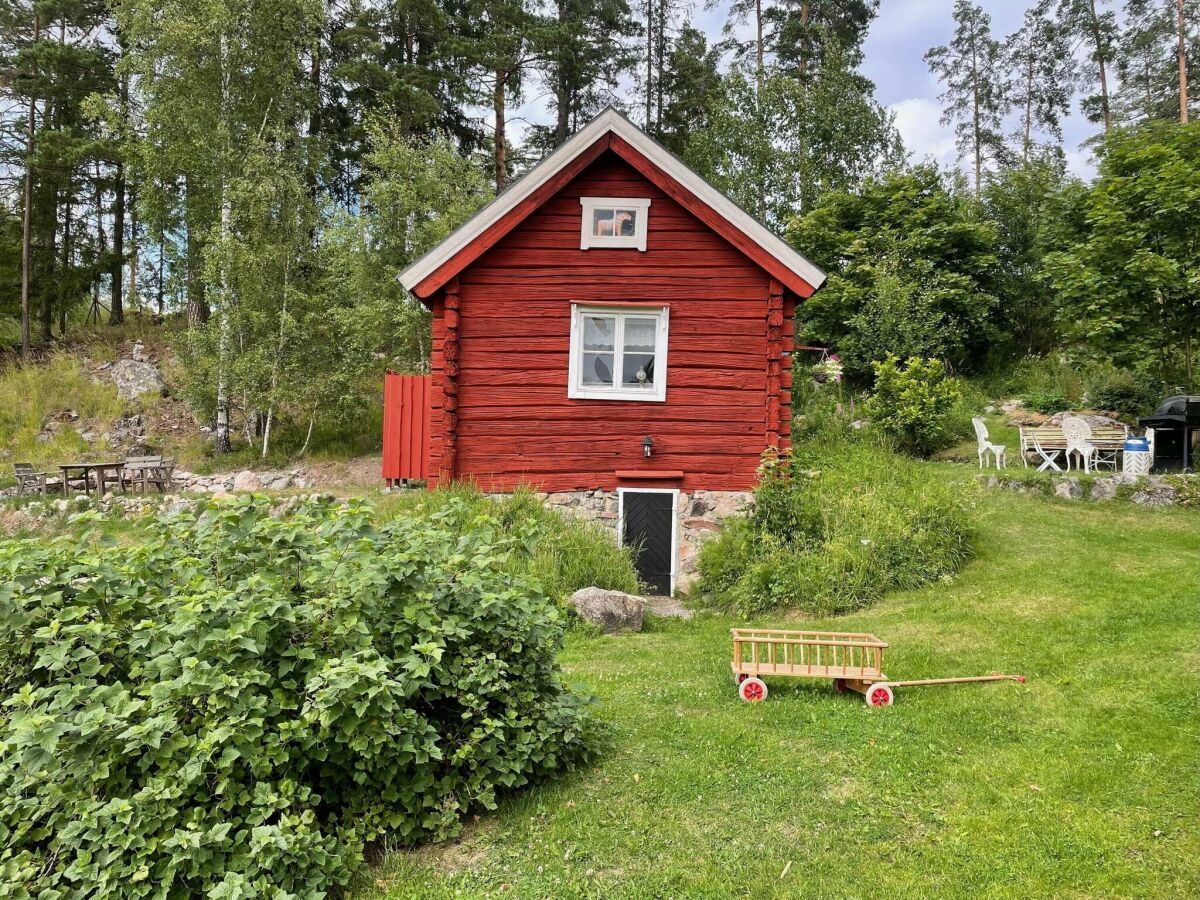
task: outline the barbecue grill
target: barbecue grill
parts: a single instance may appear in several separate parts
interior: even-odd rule
[[[1140,418],[1139,425],[1154,430],[1154,471],[1191,470],[1197,450],[1197,437],[1200,433],[1200,395],[1181,395],[1167,398],[1159,406],[1152,415]]]

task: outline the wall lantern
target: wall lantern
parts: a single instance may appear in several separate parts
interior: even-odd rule
[[[651,436],[648,435],[644,437],[642,444],[644,457],[648,458],[652,456],[653,448],[653,444]]]

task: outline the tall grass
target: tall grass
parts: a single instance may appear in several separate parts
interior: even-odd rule
[[[572,518],[546,506],[532,490],[520,489],[504,497],[489,497],[466,485],[454,485],[434,491],[387,496],[377,506],[377,515],[384,520],[400,516],[452,516],[463,521],[490,518],[501,528],[508,530],[522,529],[528,536],[525,552],[509,561],[512,566],[536,578],[548,595],[560,603],[578,589],[593,586],[635,594],[641,589],[629,550],[616,546],[614,534],[600,525]]]
[[[819,402],[812,402],[796,430],[797,447],[793,455],[766,466],[751,510],[729,521],[722,535],[704,545],[700,553],[701,591],[717,605],[747,617],[777,609],[792,609],[820,615],[845,613],[870,604],[890,590],[915,587],[954,573],[972,556],[972,525],[967,501],[923,464],[900,454],[871,430],[859,431],[851,427],[849,417],[832,414]]]
[[[63,462],[88,450],[88,446],[79,435],[82,430],[104,430],[122,413],[123,405],[112,382],[93,380],[75,357],[59,353],[37,364],[15,366],[0,373],[0,446],[7,454],[7,462],[30,462],[37,466],[44,467]],[[46,423],[57,417],[62,427],[45,441],[37,440]],[[65,414],[73,410],[79,417],[73,421],[66,421]]]

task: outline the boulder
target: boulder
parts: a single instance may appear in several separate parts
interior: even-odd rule
[[[1061,426],[1062,422],[1065,417],[1070,416],[1083,419],[1092,427],[1110,427],[1119,426],[1123,423],[1109,417],[1101,415],[1068,411],[1064,411],[1055,414],[1049,417],[1046,424],[1057,426]]]
[[[237,473],[233,479],[232,489],[236,491],[245,492],[259,491],[261,483],[258,474],[252,471],[244,470]]]
[[[607,590],[592,586],[578,590],[570,598],[570,605],[580,617],[599,626],[603,633],[609,634],[641,630],[647,603],[645,598],[627,594],[619,591]]]
[[[1116,498],[1117,490],[1117,483],[1115,478],[1102,478],[1094,481],[1091,487],[1090,496],[1092,500],[1111,500]]]
[[[1065,499],[1073,500],[1082,498],[1083,494],[1081,484],[1079,479],[1075,477],[1068,477],[1058,481],[1054,484],[1054,492],[1055,496]]]
[[[112,364],[109,372],[117,388],[119,396],[125,400],[132,400],[148,393],[165,394],[165,384],[158,369],[151,363],[143,360],[131,359],[124,359]]]

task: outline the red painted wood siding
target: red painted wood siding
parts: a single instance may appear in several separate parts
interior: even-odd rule
[[[431,376],[402,375],[389,372],[385,375],[383,432],[384,436],[382,475],[385,480],[413,479],[424,480],[429,478],[430,442],[430,412]]]
[[[525,482],[550,491],[616,487],[616,470],[683,470],[683,489],[741,490],[750,488],[768,436],[768,304],[771,276],[608,150],[531,216],[461,273],[458,284],[460,311],[453,477],[474,481],[486,490],[506,490]],[[567,397],[571,302],[644,303],[670,306],[666,402],[575,400]],[[579,249],[582,196],[650,197],[647,249]],[[441,378],[445,334],[443,297],[434,299],[434,372]],[[431,472],[441,469],[444,447],[441,409],[434,408]],[[790,350],[794,295],[784,292],[784,350]],[[779,419],[790,422],[789,390],[783,389]],[[655,453],[649,460],[642,455],[642,439],[651,435]],[[431,396],[436,405],[442,392],[435,386]]]

